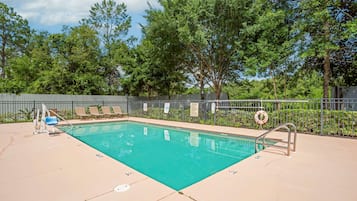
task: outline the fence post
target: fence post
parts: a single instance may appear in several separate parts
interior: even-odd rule
[[[324,125],[323,116],[324,103],[324,99],[322,98],[321,97],[320,104],[320,108],[321,112],[320,117],[320,135],[323,135],[323,129]]]
[[[204,121],[206,124],[207,118],[207,114],[208,104],[206,100],[205,100],[203,101],[202,102],[203,106],[204,104]]]
[[[34,114],[33,119],[36,119],[36,114],[37,116],[36,111],[36,103],[34,99],[33,104],[33,110]]]
[[[74,103],[72,99],[71,106],[71,117],[73,120],[74,116]]]
[[[160,115],[159,119],[163,119],[163,116],[164,110],[162,110],[163,108],[161,106],[161,102],[159,99],[159,104],[158,102]]]
[[[218,107],[218,101],[215,102],[214,115],[214,125],[216,125],[216,116],[217,112],[216,108]],[[211,107],[212,107],[212,106],[211,105]]]
[[[179,105],[181,116],[181,121],[185,122],[184,112],[185,113],[184,107],[185,109],[184,105],[183,101],[179,103],[181,105]]]
[[[141,114],[140,117],[144,117],[144,109],[143,105],[144,101],[140,101],[140,105],[139,105],[141,108],[141,112],[136,114]],[[138,100],[138,102],[139,102],[139,101]]]
[[[127,111],[126,112],[129,118],[130,115],[129,112],[129,107],[128,94],[126,94],[126,107]]]

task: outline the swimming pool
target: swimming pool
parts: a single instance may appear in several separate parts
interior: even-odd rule
[[[67,127],[61,127],[61,129],[83,142],[109,156],[154,179],[176,190],[180,190],[201,180],[248,157],[255,153],[255,142],[253,138],[233,137],[228,135],[214,134],[198,131],[170,127],[166,127],[125,121],[126,122],[119,122],[101,123],[77,125],[72,130]]]

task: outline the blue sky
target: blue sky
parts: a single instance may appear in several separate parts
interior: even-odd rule
[[[89,16],[90,7],[97,2],[101,2],[101,0],[73,0],[69,1],[59,0],[0,0],[10,7],[14,8],[15,12],[29,21],[31,28],[41,31],[48,31],[51,33],[56,33],[61,32],[63,25],[73,26],[77,25],[80,20]],[[148,7],[147,1],[148,2],[155,7],[159,7],[157,0],[114,0],[118,3],[124,2],[127,6],[127,14],[132,17],[132,26],[129,31],[129,35],[132,35],[140,39],[141,35],[141,29],[138,23],[145,24],[146,22],[143,16],[145,15],[145,11]]]

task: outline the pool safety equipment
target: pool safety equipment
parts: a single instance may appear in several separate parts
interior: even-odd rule
[[[258,125],[263,125],[267,123],[268,119],[268,115],[264,110],[261,110],[257,111],[254,117],[255,121]],[[260,117],[262,116],[263,118],[261,119]]]
[[[58,121],[54,119],[47,119],[45,118],[50,117],[50,113],[46,106],[47,105],[42,104],[42,109],[41,113],[40,111],[38,108],[36,115],[36,117],[33,121],[34,127],[35,129],[33,133],[36,134],[46,133],[48,134],[49,132],[46,126],[50,124],[46,124],[49,123],[53,126],[53,125],[57,125]],[[40,115],[40,113],[41,114],[41,118]],[[54,122],[56,121],[57,123]]]

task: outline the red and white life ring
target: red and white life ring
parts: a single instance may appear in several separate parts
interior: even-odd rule
[[[256,123],[260,125],[262,125],[266,123],[267,123],[268,119],[268,114],[263,110],[259,110],[261,111],[257,111],[255,114],[254,118]],[[262,114],[263,116],[263,117],[261,120],[260,117]]]

